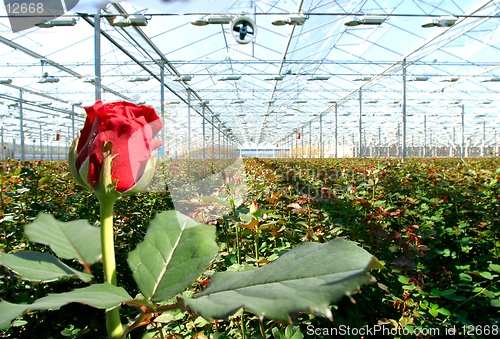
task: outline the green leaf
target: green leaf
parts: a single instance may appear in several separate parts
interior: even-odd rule
[[[498,273],[500,273],[500,265],[496,264],[489,264],[489,269]]]
[[[486,279],[491,280],[498,275],[493,275],[489,272],[485,271],[486,272],[479,272],[479,273],[482,277]]]
[[[471,276],[469,274],[463,273],[461,273],[459,274],[460,280],[469,282],[473,280]]]
[[[342,296],[351,294],[363,284],[373,279],[367,272],[371,267],[374,258],[367,252],[353,242],[338,238],[326,243],[304,243],[294,248],[271,263],[256,270],[241,272],[223,272],[215,273],[209,286],[194,299],[182,298],[185,306],[208,319],[226,319],[243,307],[254,314],[271,319],[290,320],[291,315],[300,312],[316,312],[331,318],[330,304],[339,300]]]
[[[493,307],[500,307],[500,299],[491,299],[490,301],[490,305]]]
[[[304,337],[304,336],[301,331],[299,326],[297,325],[288,325],[285,330],[285,338],[288,339],[303,339]]]
[[[5,329],[9,327],[12,320],[28,311],[47,310],[52,310],[59,309],[60,307],[72,302],[77,302],[101,309],[112,309],[120,305],[121,303],[130,301],[133,299],[123,288],[114,286],[108,283],[96,284],[69,292],[57,294],[51,294],[38,300],[31,304],[14,304],[4,301],[0,301],[0,329]]]
[[[285,337],[283,333],[281,332],[279,328],[275,327],[272,328],[272,333],[274,337],[274,339],[285,339]]]
[[[48,282],[57,280],[64,277],[72,278],[77,277],[86,282],[90,281],[92,279],[92,275],[77,271],[71,268],[57,259],[57,258],[47,253],[25,251],[22,251],[11,254],[0,254],[0,265],[4,265],[17,274],[24,280],[42,282]]]
[[[440,308],[436,310],[441,314],[446,316],[450,316],[451,314],[451,313],[448,309],[444,308]]]
[[[151,222],[144,240],[129,254],[128,263],[132,271],[134,280],[137,282],[139,289],[146,298],[155,301],[164,301],[171,298],[191,285],[204,271],[218,252],[218,247],[215,241],[215,228],[195,221],[180,213],[173,211],[166,211],[157,215]]]
[[[50,214],[40,213],[34,221],[25,227],[25,233],[30,241],[48,245],[55,252],[57,256],[66,259],[76,259],[82,264],[91,264],[97,262],[101,256],[100,228],[92,226],[85,220],[78,220],[67,222],[61,222],[57,220]]]
[[[409,277],[403,276],[404,275],[399,275],[398,277],[398,281],[402,283],[403,284],[408,284],[409,280]]]

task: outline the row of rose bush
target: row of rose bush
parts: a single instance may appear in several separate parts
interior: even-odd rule
[[[411,159],[403,163],[397,160],[314,159],[310,160],[282,159],[249,159],[244,162],[249,196],[234,216],[204,218],[218,225],[218,237],[223,249],[228,250],[224,260],[214,263],[214,270],[225,270],[236,263],[235,228],[241,230],[240,255],[244,262],[260,266],[272,261],[288,249],[302,242],[322,242],[342,236],[355,240],[386,265],[387,269],[374,273],[379,283],[362,288],[362,294],[354,295],[355,305],[347,298],[332,308],[334,322],[307,315],[299,316],[298,321],[304,334],[308,325],[331,327],[345,325],[356,327],[386,323],[406,328],[485,328],[497,324],[499,316],[498,258],[500,254],[500,243],[498,229],[500,217],[500,161],[495,158],[463,161],[459,159]],[[1,250],[7,252],[38,247],[27,242],[22,232],[23,226],[33,220],[39,211],[51,212],[60,220],[88,219],[92,222],[98,221],[98,201],[89,193],[78,189],[69,177],[65,162],[26,162],[10,161],[1,164],[2,208],[0,218],[3,230]],[[115,223],[118,268],[126,267],[126,253],[141,241],[150,218],[159,211],[173,208],[174,204],[167,190],[153,190],[117,201]],[[73,304],[66,307],[86,315],[73,320],[75,312],[47,312],[35,315],[27,315],[4,335],[27,337],[45,331],[56,336],[70,325],[76,328],[85,328],[90,322],[93,336],[104,331],[97,312]],[[4,269],[1,281],[2,299],[18,302],[29,302],[38,296],[51,292],[68,290],[67,283],[59,283],[54,286],[21,282]],[[188,337],[211,326],[183,313],[166,325],[169,331]],[[175,173],[180,179],[185,178],[185,169],[202,177],[207,161],[193,161]],[[258,207],[258,224],[251,227],[237,216],[246,214],[253,200]],[[229,335],[241,335],[241,323],[218,323],[219,330]],[[120,284],[133,293],[136,287],[126,269],[118,269]],[[256,317],[248,316],[243,321],[248,332],[258,336],[261,325]],[[157,168],[159,173],[172,168],[171,162]],[[268,329],[281,327],[280,323],[266,322]],[[206,284],[200,280],[198,289]]]

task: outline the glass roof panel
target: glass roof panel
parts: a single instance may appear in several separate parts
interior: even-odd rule
[[[101,64],[101,98],[106,101],[125,100],[148,104],[165,113],[171,125],[166,127],[173,140],[184,140],[190,115],[192,132],[200,133],[203,119],[241,145],[269,147],[295,135],[295,129],[308,131],[309,124],[319,129],[319,116],[325,125],[335,123],[334,105],[338,111],[339,137],[351,139],[358,131],[360,105],[365,125],[361,128],[371,143],[380,135],[392,139],[402,122],[402,101],[406,103],[408,129],[416,141],[421,137],[424,118],[428,116],[427,128],[440,134],[451,118],[459,127],[461,109],[466,110],[467,131],[471,133],[484,121],[490,126],[488,133],[500,132],[498,108],[495,98],[499,93],[500,40],[499,27],[500,1],[440,0],[333,1],[329,0],[263,1],[188,1],[131,1],[105,5],[100,18],[100,54],[96,59],[94,18],[97,8],[94,2],[81,2],[69,16],[77,19],[76,25],[69,27],[33,28],[13,34],[4,8],[0,22],[0,78],[12,79],[12,83],[1,84],[0,101],[4,103],[2,116],[5,123],[16,124],[18,108],[7,106],[23,100],[24,108],[32,114],[33,122],[27,121],[27,130],[35,136],[37,128],[67,130],[71,125],[72,103],[92,104],[96,97],[96,60]],[[247,44],[236,43],[232,23],[197,26],[191,23],[210,16],[223,15],[234,21],[245,15],[254,25],[254,40]],[[113,20],[131,14],[145,14],[148,26],[122,27],[112,25]],[[424,22],[443,20],[441,16],[454,17],[455,24],[448,27],[422,27]],[[355,18],[383,18],[382,23],[345,26]],[[304,19],[303,25],[275,25],[277,18]],[[77,128],[83,121],[82,108],[77,108]],[[334,133],[327,133],[323,142],[331,142]],[[159,99],[162,86],[165,92],[164,103]],[[316,143],[320,138],[316,131],[311,139]],[[162,66],[165,72],[163,84],[160,79]],[[59,81],[40,81],[52,77]]]

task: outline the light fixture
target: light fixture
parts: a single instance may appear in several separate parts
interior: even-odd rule
[[[449,27],[453,26],[456,22],[457,18],[453,16],[442,16],[438,18],[431,18],[426,20],[426,21],[420,26],[424,28],[435,27]]]
[[[205,101],[200,101],[199,104],[201,106],[205,106],[209,105],[210,102],[207,100],[203,100]]]
[[[427,76],[413,76],[415,77],[411,77],[408,81],[414,82],[417,81],[425,81],[429,80],[429,77]]]
[[[209,24],[229,24],[231,20],[231,17],[226,15],[216,14],[212,14],[214,15],[209,15],[205,17],[206,22]]]
[[[52,102],[41,102],[37,104],[40,106],[48,106],[52,105]]]
[[[229,24],[231,21],[231,17],[226,15],[217,14],[213,14],[211,15],[203,16],[194,21],[191,22],[192,25],[199,26],[204,26],[210,24]]]
[[[129,82],[145,82],[150,80],[150,77],[146,76],[138,76],[134,77],[131,77],[126,80]]]
[[[386,16],[368,15],[364,15],[362,16],[356,16],[348,19],[344,24],[345,26],[352,27],[362,25],[379,25],[386,21]]]
[[[132,26],[147,26],[148,22],[147,18],[142,14],[131,14],[133,15],[129,15],[128,18]]]
[[[0,78],[0,84],[10,84],[12,83],[12,79],[8,78]]]
[[[174,77],[174,81],[180,81],[178,82],[183,81],[181,82],[191,81],[192,79],[192,75],[183,75],[179,76],[175,78]]]
[[[48,21],[44,20],[34,25],[41,28],[49,28],[57,26],[74,26],[76,23],[76,19],[72,17],[59,17]]]
[[[239,100],[234,100],[230,103],[233,104],[241,104],[245,102],[245,100],[237,99]]]
[[[241,76],[237,75],[229,75],[227,76],[221,77],[221,78],[217,80],[221,81],[225,81],[236,80],[240,80],[241,78]]]
[[[372,78],[368,76],[363,76],[365,77],[362,77],[354,79],[354,81],[370,81]]]
[[[300,104],[307,103],[307,100],[298,100],[294,101],[294,103]]]
[[[196,20],[191,22],[192,25],[199,26],[205,26],[209,24],[205,18],[205,17],[201,16],[203,17],[200,17]]]
[[[148,22],[147,18],[142,14],[130,14],[132,15],[124,16],[120,16],[114,17],[111,23],[112,26],[120,27],[123,28],[133,26],[147,26]]]
[[[488,100],[481,102],[481,104],[490,104],[493,102],[491,100]]]
[[[279,81],[283,80],[284,76],[282,75],[277,75],[275,76],[269,77],[264,79],[264,80],[269,81]]]
[[[277,26],[290,25],[295,25],[299,26],[304,24],[307,18],[305,15],[301,14],[288,14],[290,15],[276,17],[272,22],[272,24]]]
[[[372,104],[377,103],[378,103],[378,100],[369,100],[364,103]]]
[[[330,79],[330,76],[326,75],[320,75],[316,76],[313,76],[307,79],[307,81],[325,81]]]
[[[91,84],[95,83],[95,79],[93,78],[87,77],[89,78],[86,78],[82,81],[88,83],[93,83]]]
[[[490,78],[482,81],[483,82],[500,82],[500,77],[495,76],[495,77]]]
[[[170,102],[165,103],[169,105],[178,104],[181,102],[179,101],[168,101]]]
[[[52,76],[50,76],[46,71],[39,80],[38,83],[55,83],[59,82],[59,78]]]
[[[19,106],[19,103],[17,102],[13,102],[15,103],[11,103],[7,105],[9,108],[15,108]]]
[[[440,81],[441,82],[455,82],[459,80],[459,77],[452,77],[454,76],[447,78]]]

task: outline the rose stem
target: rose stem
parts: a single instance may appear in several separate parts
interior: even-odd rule
[[[99,199],[100,203],[101,235],[102,254],[105,282],[109,283],[116,286],[117,284],[116,266],[114,246],[113,213],[113,207],[117,197],[101,195]],[[106,326],[108,333],[109,339],[117,339],[123,337],[123,329],[120,317],[120,308],[116,307],[106,313]]]

